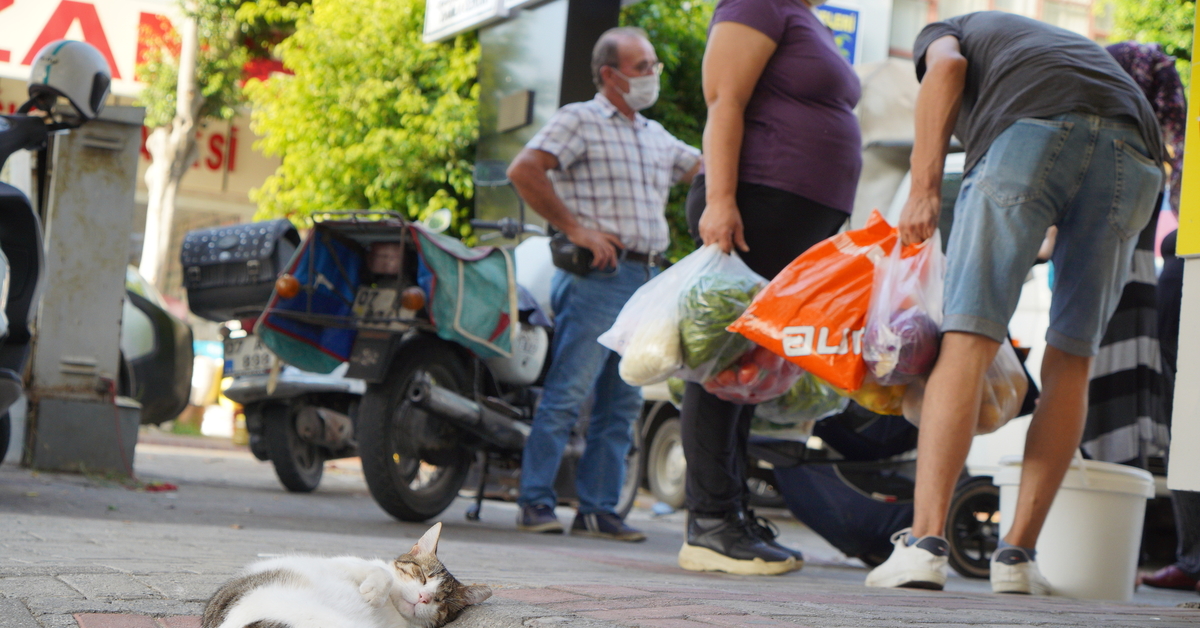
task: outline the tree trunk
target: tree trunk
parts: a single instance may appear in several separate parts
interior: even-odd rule
[[[174,219],[177,192],[182,179],[198,156],[196,136],[203,99],[196,87],[196,57],[198,46],[197,26],[194,19],[187,19],[181,30],[181,49],[176,100],[176,114],[170,126],[155,128],[147,139],[146,146],[153,159],[144,176],[148,191],[147,216],[139,271],[161,291],[166,289],[166,272],[170,257],[169,247]]]

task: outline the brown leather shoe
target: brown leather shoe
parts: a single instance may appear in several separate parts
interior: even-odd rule
[[[1143,574],[1139,576],[1139,583],[1158,588],[1184,590],[1195,590],[1200,591],[1200,582],[1185,573],[1173,564],[1150,574]]]

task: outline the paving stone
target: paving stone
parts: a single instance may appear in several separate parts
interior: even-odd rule
[[[164,628],[200,628],[201,624],[201,616],[195,615],[189,615],[187,616],[174,616],[157,619]]]
[[[543,589],[503,589],[494,591],[494,595],[532,604],[549,604],[580,600],[590,600],[584,596],[562,590],[542,588]]]
[[[618,621],[626,621],[634,619],[646,619],[679,617],[683,618],[695,615],[741,614],[736,611],[730,609],[708,605],[686,604],[684,605],[632,608],[606,611],[588,611],[580,614],[598,619]]]
[[[0,628],[40,628],[38,624],[23,603],[18,600],[6,598],[0,598]]]
[[[798,623],[777,618],[755,615],[701,615],[690,618],[719,626],[736,627],[793,628],[800,627]]]
[[[144,615],[83,613],[74,615],[79,628],[162,628],[153,618]]]
[[[183,573],[164,573],[158,574],[134,576],[136,580],[158,592],[163,597],[174,599],[203,602],[208,600],[216,590],[229,579],[227,575]]]
[[[40,628],[78,628],[78,624],[73,614],[55,614],[51,615],[41,615],[36,618]]]
[[[642,628],[711,628],[713,624],[695,621],[687,619],[671,619],[661,619],[639,620],[627,624],[627,625]]]
[[[651,592],[644,590],[621,586],[597,584],[598,585],[567,585],[563,586],[557,585],[550,588],[595,598],[645,597],[655,595]]]
[[[162,597],[159,593],[127,574],[71,574],[62,576],[59,578],[91,599],[134,599],[155,598]]]
[[[10,577],[0,578],[0,595],[12,598],[50,597],[69,598],[84,598],[83,594],[60,580],[52,576],[37,576],[35,577]]]

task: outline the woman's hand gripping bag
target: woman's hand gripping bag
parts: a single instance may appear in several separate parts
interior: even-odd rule
[[[931,371],[939,353],[945,262],[940,246],[940,237],[937,232],[925,242],[914,246],[893,247],[891,254],[877,266],[863,342],[863,357],[869,372],[880,385],[887,386],[907,385]]]
[[[854,392],[860,387],[867,370],[862,355],[862,341],[875,275],[875,266],[889,255],[898,240],[898,233],[876,210],[862,229],[847,231],[822,241],[801,255],[776,276],[729,329],[772,351],[838,388]]]

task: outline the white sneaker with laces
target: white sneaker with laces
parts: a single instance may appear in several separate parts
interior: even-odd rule
[[[907,528],[894,534],[891,539],[894,545],[894,550],[888,559],[869,573],[865,581],[866,586],[888,588],[902,587],[941,590],[946,582],[948,569],[948,542],[941,537],[931,536],[924,537],[912,545],[906,543],[912,528]]]
[[[992,555],[990,567],[990,579],[993,592],[1018,594],[1053,595],[1051,586],[1040,572],[1035,561],[1030,559],[1024,550],[1011,547],[997,550]]]

